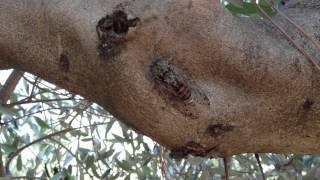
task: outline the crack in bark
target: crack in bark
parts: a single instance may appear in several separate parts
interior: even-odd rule
[[[191,141],[187,143],[184,146],[176,148],[171,150],[170,157],[177,160],[180,160],[187,157],[190,154],[197,156],[204,157],[211,153],[213,150],[217,148],[217,146],[214,146],[209,148],[205,147],[199,143],[193,142],[195,141]]]

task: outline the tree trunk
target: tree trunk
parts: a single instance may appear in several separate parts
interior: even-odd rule
[[[0,69],[13,68],[32,73],[61,87],[79,94],[100,105],[126,124],[171,149],[176,157],[192,154],[202,156],[224,156],[247,152],[308,153],[320,153],[320,127],[318,115],[320,111],[319,81],[320,73],[266,21],[258,18],[246,18],[234,17],[224,9],[218,0],[137,0],[133,1],[105,0],[81,0],[77,1],[39,0],[18,1],[0,0]],[[307,31],[319,40],[320,34],[320,14],[318,10],[287,9],[286,12]]]

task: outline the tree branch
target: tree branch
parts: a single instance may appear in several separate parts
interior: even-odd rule
[[[23,71],[15,70],[13,70],[13,71],[10,75],[6,81],[4,85],[1,89],[0,94],[0,104],[4,104],[9,100],[10,96],[13,92],[16,86],[22,77],[24,73]]]
[[[13,106],[25,104],[38,103],[50,102],[57,101],[72,100],[74,100],[74,97],[70,97],[68,98],[51,99],[47,99],[31,100],[23,100],[15,102],[8,104],[3,104],[4,107],[8,108],[12,108]]]
[[[262,9],[258,3],[257,6],[257,7],[260,12],[272,23],[275,28],[279,30],[292,45],[311,63],[318,71],[320,71],[320,67],[319,65],[313,56],[309,55],[302,47],[297,44],[283,28],[268,15],[263,9],[263,7]]]
[[[262,179],[265,180],[266,180],[265,174],[264,174],[260,159],[260,157],[258,153],[255,153],[254,155],[257,161],[261,175],[262,175]]]

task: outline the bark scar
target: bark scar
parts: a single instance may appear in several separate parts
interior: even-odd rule
[[[62,53],[60,56],[59,61],[59,65],[60,69],[64,72],[69,72],[70,68],[70,65],[69,58],[67,57],[68,56]]]
[[[171,150],[170,157],[175,159],[180,160],[187,157],[190,153],[191,154],[195,156],[199,156],[204,157],[206,156],[215,149],[218,147],[216,146],[215,146],[208,148],[205,147],[199,143],[193,142],[195,141],[191,141],[181,147],[176,148]]]
[[[308,98],[307,98],[304,103],[303,105],[303,109],[308,110],[306,109],[311,109],[311,108],[314,103],[314,101]]]
[[[234,128],[234,126],[224,124],[220,123],[216,124],[213,124],[208,126],[207,131],[207,132],[210,136],[217,137],[221,136],[222,135],[227,132],[232,131]]]
[[[125,41],[125,37],[128,32],[130,27],[136,27],[139,21],[141,20],[137,17],[130,19],[128,18],[128,14],[122,9],[118,9],[112,12],[112,14],[108,14],[104,17],[99,20],[96,26],[96,30],[98,38],[99,43],[98,44],[98,48],[99,54],[103,56],[107,56],[113,54],[118,53],[122,46]]]

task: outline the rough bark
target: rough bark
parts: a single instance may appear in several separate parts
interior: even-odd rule
[[[35,74],[66,89],[79,94],[101,105],[123,122],[171,149],[176,157],[183,156],[189,153],[204,156],[224,156],[247,152],[310,153],[319,153],[320,146],[319,101],[319,74],[274,28],[260,19],[232,17],[220,4],[218,0],[137,0],[133,1],[105,0],[81,0],[77,1],[39,0],[18,1],[0,0],[0,69],[10,67]],[[289,8],[286,12],[309,32],[319,40],[320,14],[315,10],[304,11]],[[98,38],[96,27],[99,20],[109,14],[107,18],[116,18],[116,8],[129,14],[128,22],[137,16],[140,20],[136,25],[132,20],[128,31],[115,31],[120,24],[113,24],[110,29],[107,22],[98,30],[102,35]]]

